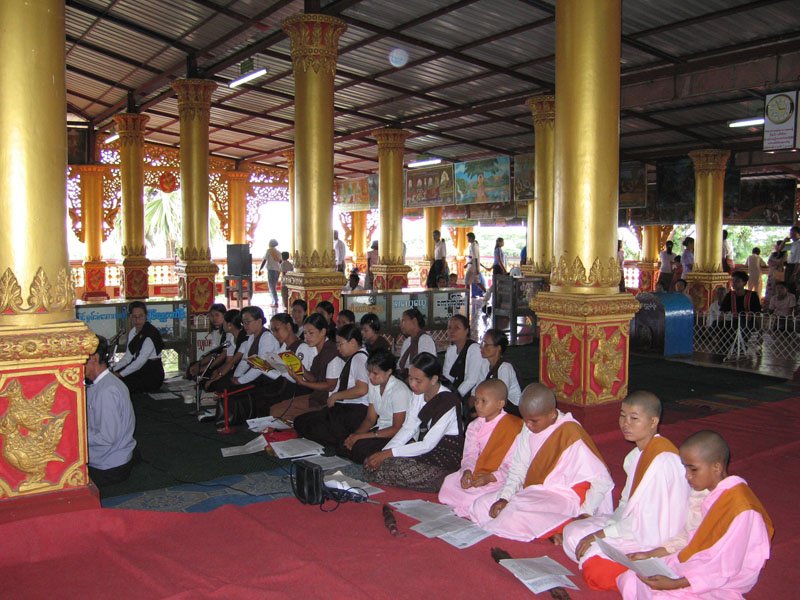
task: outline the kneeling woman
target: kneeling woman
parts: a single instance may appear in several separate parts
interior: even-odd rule
[[[378,350],[369,355],[367,362],[367,368],[369,380],[369,404],[366,417],[354,433],[347,437],[337,453],[350,459],[357,463],[363,463],[367,457],[381,450],[386,444],[402,427],[412,395],[407,385],[395,377],[396,359],[389,350]]]
[[[140,301],[134,301],[129,304],[129,314],[132,327],[128,334],[127,348],[125,354],[121,360],[114,368],[114,374],[121,378],[131,393],[143,392],[149,393],[158,391],[163,383],[165,375],[161,358],[161,353],[164,348],[164,342],[160,333],[147,319],[147,312],[146,305]]]
[[[367,458],[365,462],[367,480],[380,484],[404,487],[427,492],[438,492],[445,477],[459,469],[464,442],[462,424],[459,414],[460,398],[441,384],[441,365],[433,354],[421,353],[415,357],[411,364],[408,381],[414,395],[402,428],[382,450]]]
[[[508,338],[501,329],[490,329],[485,332],[480,348],[482,357],[486,359],[481,374],[481,379],[485,381],[496,379],[503,381],[506,385],[508,393],[505,411],[519,417],[519,403],[521,395],[521,390],[517,373],[513,365],[502,358],[509,344]],[[474,399],[475,390],[473,390],[473,396],[470,400]]]
[[[362,338],[359,326],[352,323],[337,329],[336,346],[342,359],[337,359],[341,365],[337,387],[327,399],[327,406],[317,411],[298,416],[294,422],[294,428],[300,436],[317,442],[325,446],[338,448],[350,434],[356,430],[365,418],[369,401],[368,396],[367,353],[362,347]]]
[[[310,370],[317,352],[298,337],[298,327],[287,312],[275,314],[270,321],[270,329],[280,345],[279,353],[289,352],[294,354],[300,361],[304,370]],[[267,404],[270,408],[276,404],[299,395],[305,395],[312,393],[310,389],[297,385],[296,380],[288,371],[283,373],[276,370],[267,371],[267,377],[274,380],[275,384],[271,386],[267,393]]]

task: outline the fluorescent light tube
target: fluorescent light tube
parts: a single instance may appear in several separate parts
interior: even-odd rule
[[[407,168],[416,168],[421,167],[438,165],[442,162],[442,158],[429,158],[431,159],[426,159],[409,163]]]
[[[728,126],[732,128],[739,127],[746,127],[764,125],[764,118],[760,117],[756,118],[742,119],[743,120],[732,121],[728,123]]]
[[[258,78],[266,74],[267,72],[267,68],[262,68],[246,74],[234,80],[229,83],[229,88],[234,88],[238,86]]]
[[[114,133],[105,139],[104,143],[108,144],[113,142],[119,139],[120,135],[118,133]]]

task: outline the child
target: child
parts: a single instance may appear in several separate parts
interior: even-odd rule
[[[580,515],[609,514],[612,508],[611,493],[613,481],[593,441],[574,418],[557,410],[554,393],[543,384],[535,383],[524,389],[520,404],[520,411],[525,425],[518,436],[516,449],[506,482],[500,492],[485,494],[475,501],[470,510],[470,518],[483,528],[499,536],[521,541],[529,541],[559,533],[565,524]]]
[[[756,292],[757,296],[761,296],[762,276],[762,270],[767,268],[767,264],[763,260],[760,255],[760,248],[754,247],[752,250],[752,254],[746,259],[746,265],[749,278],[747,289]]]
[[[629,556],[635,560],[656,556],[666,556],[665,561],[678,576],[677,580],[660,575],[641,579],[628,570],[616,580],[624,599],[645,600],[652,597],[681,598],[740,598],[752,589],[770,553],[770,540],[774,532],[771,521],[763,506],[744,480],[727,474],[730,451],[724,439],[716,432],[705,430],[691,435],[680,448],[680,455],[689,485],[697,492],[708,489],[708,494],[699,505],[700,516],[691,513],[687,515],[688,543],[678,552],[672,540],[663,546],[647,552],[634,553]],[[654,590],[669,592],[654,595]]]
[[[627,478],[618,507],[612,515],[575,520],[564,528],[564,548],[567,555],[580,563],[583,576],[590,588],[598,590],[616,590],[616,579],[626,568],[606,558],[593,542],[600,537],[619,550],[626,553],[659,546],[680,531],[684,524],[685,508],[689,493],[677,449],[670,441],[657,434],[661,413],[661,401],[651,392],[639,391],[631,394],[622,403],[619,421],[623,436],[627,442],[633,442],[636,446],[625,458],[623,465]]]
[[[453,507],[456,514],[468,518],[471,505],[478,496],[494,491],[498,491],[504,484],[515,448],[515,442],[522,426],[521,419],[504,411],[508,389],[500,379],[493,379],[482,382],[477,386],[475,394],[475,406],[477,417],[467,428],[463,455],[460,470],[447,476],[439,493],[439,502]]]
[[[281,252],[282,261],[280,266],[281,280],[281,294],[283,305],[285,310],[289,311],[288,297],[289,299],[289,290],[285,281],[286,273],[293,271],[294,269],[293,263],[289,260],[290,256],[289,252]]]

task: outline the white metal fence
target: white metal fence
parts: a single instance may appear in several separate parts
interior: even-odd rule
[[[724,313],[718,316],[713,316],[706,313],[696,313],[694,329],[694,351],[724,356],[726,361],[730,361],[767,355],[772,358],[796,360],[800,357],[800,317],[787,317],[758,313],[742,313],[735,315]]]

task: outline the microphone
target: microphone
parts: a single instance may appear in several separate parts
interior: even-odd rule
[[[115,336],[111,338],[108,342],[109,347],[113,346],[118,343],[119,339],[125,334],[125,330],[121,328],[121,330],[117,332]]]
[[[213,355],[221,353],[224,349],[228,348],[231,344],[229,341],[225,341],[217,347],[210,350],[204,353],[201,357],[202,358]]]

